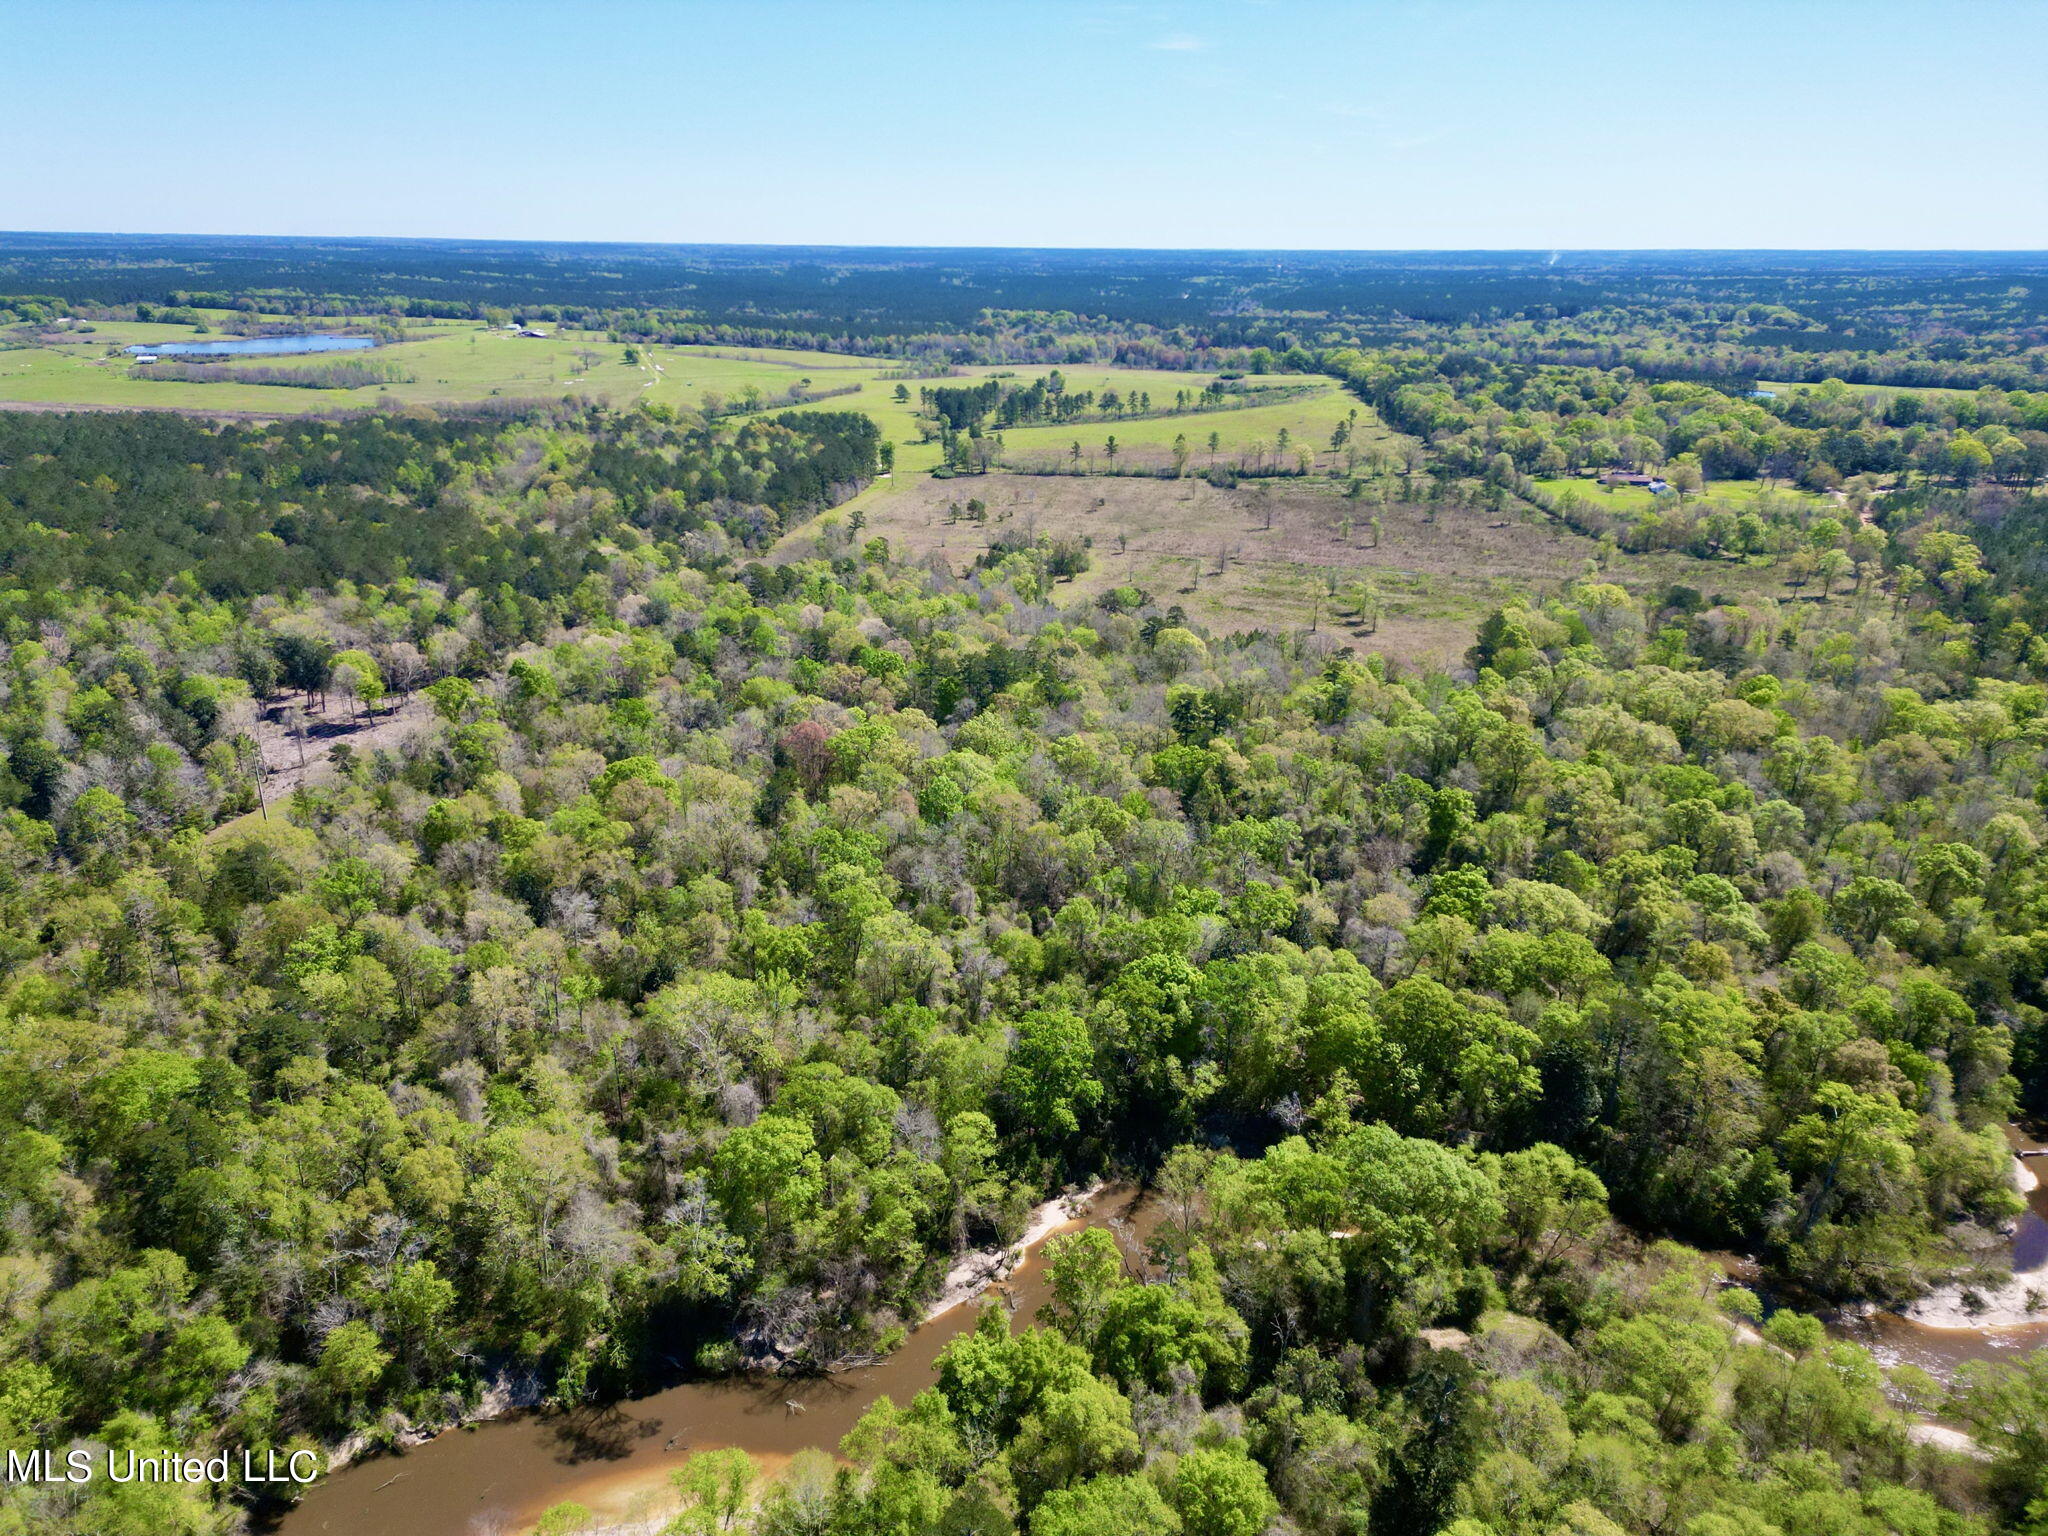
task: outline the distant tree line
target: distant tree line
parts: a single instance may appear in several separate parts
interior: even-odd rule
[[[129,368],[128,377],[149,381],[189,383],[231,383],[311,389],[351,389],[412,381],[416,375],[392,362],[334,361],[299,366],[199,364],[165,360]]]

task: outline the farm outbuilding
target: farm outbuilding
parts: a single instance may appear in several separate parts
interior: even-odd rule
[[[1615,469],[1602,473],[1598,478],[1598,483],[1603,486],[1614,487],[1631,487],[1644,489],[1656,494],[1669,489],[1668,482],[1661,477],[1642,472]]]

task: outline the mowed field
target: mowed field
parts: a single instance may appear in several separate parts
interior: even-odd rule
[[[865,411],[897,446],[899,472],[914,475],[939,463],[938,444],[924,441],[914,411],[921,386],[966,385],[997,375],[1028,381],[1051,371],[1049,367],[972,367],[940,379],[896,380],[894,361],[785,349],[621,345],[599,334],[542,326],[548,335],[535,339],[470,321],[412,323],[403,342],[358,351],[211,362],[219,379],[193,382],[138,376],[126,345],[227,339],[217,323],[208,333],[177,325],[95,322],[91,331],[50,331],[48,345],[0,349],[0,404],[178,410],[210,414],[273,416],[504,399],[588,397],[622,407],[644,400],[695,410],[711,403],[728,410],[756,389],[769,409],[784,409],[793,385],[822,396],[800,408]],[[1284,404],[1015,431],[1005,441],[1011,456],[1062,453],[1077,439],[1097,454],[1114,434],[1133,464],[1168,460],[1174,435],[1185,431],[1193,445],[1218,432],[1223,462],[1261,441],[1272,446],[1285,426],[1307,446],[1323,447],[1351,403],[1332,381],[1288,376],[1245,379],[1248,388],[1286,388],[1292,396]],[[1211,378],[1205,374],[1081,365],[1062,368],[1071,391],[1150,393],[1157,411],[1170,405],[1177,389],[1197,393]],[[342,362],[391,369],[399,378],[346,390],[239,382],[233,370],[246,364],[295,371],[316,370]],[[313,321],[305,330],[341,329],[340,323]],[[894,400],[899,381],[910,399]]]
[[[1196,396],[1213,374],[1089,365],[1064,365],[1059,369],[1070,393],[1151,394],[1153,413],[1135,417],[1003,430],[1001,461],[1009,465],[1053,467],[1071,464],[1073,444],[1081,444],[1081,466],[1107,467],[1107,440],[1113,436],[1119,447],[1114,463],[1129,468],[1170,466],[1174,437],[1185,434],[1191,450],[1190,471],[1209,467],[1208,436],[1215,432],[1220,441],[1214,462],[1226,466],[1261,442],[1271,451],[1284,427],[1299,446],[1324,449],[1319,463],[1329,463],[1329,436],[1354,408],[1367,432],[1391,439],[1368,410],[1330,379],[1297,375],[1247,376],[1241,381],[1248,390],[1285,392],[1288,398],[1275,404],[1175,412],[1171,408],[1177,390]],[[1025,386],[1053,371],[1048,364],[964,368],[947,378],[894,381],[877,377],[859,395],[820,401],[804,409],[858,409],[874,417],[896,449],[896,487],[922,476],[941,463],[940,443],[925,438],[929,423],[916,415],[920,388],[958,387],[996,376]],[[886,482],[866,495],[885,497],[895,488]],[[899,403],[893,396],[900,381],[909,399]]]
[[[125,346],[222,338],[221,315],[208,333],[177,325],[97,322],[89,332],[51,331],[48,345],[0,349],[0,405],[156,409],[261,417],[509,399],[594,398],[622,408],[644,400],[696,411],[710,405],[729,411],[757,390],[767,410],[788,409],[793,386],[813,396],[794,409],[865,411],[896,447],[897,479],[918,476],[940,463],[940,448],[915,413],[921,387],[962,386],[995,376],[1027,383],[1052,371],[1049,366],[970,367],[941,378],[899,379],[894,361],[784,349],[621,345],[596,334],[545,327],[546,337],[532,338],[466,321],[412,323],[404,341],[363,351],[212,362],[219,376],[202,382],[139,376]],[[1244,387],[1285,397],[1256,406],[1172,413],[1175,392],[1199,393],[1212,375],[1092,365],[1062,367],[1069,391],[1152,396],[1152,415],[1017,429],[1004,435],[1007,462],[1040,465],[1067,459],[1078,442],[1084,461],[1111,462],[1107,443],[1114,436],[1122,466],[1159,468],[1171,462],[1175,436],[1186,435],[1194,469],[1279,453],[1284,431],[1289,462],[1300,447],[1319,451],[1319,465],[1334,462],[1329,436],[1359,405],[1331,380],[1297,375],[1246,377]],[[342,363],[390,369],[398,378],[350,389],[304,388],[237,381],[233,370],[246,364],[295,371],[317,370]],[[1384,433],[1369,424],[1358,433],[1361,450]],[[340,329],[337,323],[310,322],[305,330]]]
[[[897,553],[941,555],[956,572],[970,567],[1000,535],[1017,533],[1091,540],[1093,567],[1060,590],[1064,596],[1091,597],[1117,585],[1137,585],[1161,605],[1178,603],[1203,624],[1224,631],[1316,628],[1366,651],[1423,668],[1458,665],[1484,615],[1517,593],[1548,595],[1597,570],[1597,544],[1534,512],[1521,519],[1463,507],[1351,503],[1328,477],[1259,482],[1226,491],[1199,479],[995,473],[942,480],[923,477],[862,503],[864,539],[884,535]],[[1616,554],[1600,576],[1646,595],[1678,581],[1734,597],[1791,596],[1775,572],[1733,563],[1705,563],[1677,553]],[[1379,597],[1377,629],[1355,622],[1330,592],[1367,581]],[[820,519],[786,537],[786,552],[807,549]],[[963,513],[969,498],[985,503],[987,522],[974,523]],[[1369,522],[1376,512],[1382,521],[1377,546]],[[847,518],[844,506],[825,517]]]
[[[1309,451],[1319,469],[1338,461],[1330,438],[1351,417],[1360,450],[1393,450],[1397,438],[1365,407],[1331,380],[1289,375],[1247,378],[1248,387],[1287,396],[1271,403],[1128,420],[1014,428],[1004,433],[1004,462],[1020,468],[1064,467],[1073,463],[1077,444],[1082,465],[1162,468],[1172,464],[1175,438],[1185,437],[1190,471],[1250,464],[1262,456],[1265,463],[1293,466],[1298,452]],[[1165,392],[1170,403],[1173,387],[1187,388],[1184,375]],[[1118,449],[1112,462],[1107,451],[1112,437]],[[1219,439],[1216,449],[1208,447],[1211,434]],[[1161,397],[1155,388],[1152,395],[1156,409]]]
[[[1659,503],[1671,504],[1673,492],[1660,496],[1637,486],[1602,486],[1592,476],[1537,478],[1532,483],[1554,496],[1575,490],[1590,506],[1617,512],[1637,513],[1650,510]],[[1687,503],[1714,502],[1745,511],[1760,497],[1771,496],[1786,504],[1803,504],[1817,508],[1831,498],[1785,483],[1756,480],[1712,480],[1701,491],[1688,494]]]
[[[546,327],[546,338],[530,338],[464,321],[409,325],[405,341],[364,351],[256,358],[207,364],[221,372],[218,380],[187,382],[134,376],[134,360],[120,350],[127,345],[226,339],[218,330],[202,334],[186,326],[100,322],[89,332],[64,334],[51,345],[0,349],[0,404],[73,405],[273,416],[372,409],[393,401],[410,404],[460,403],[493,399],[588,397],[623,406],[643,398],[698,409],[708,393],[736,403],[750,387],[777,398],[806,377],[819,392],[857,384],[870,391],[883,367],[872,360],[794,351],[760,352],[721,348],[641,348],[636,362],[626,361],[627,348],[598,335]],[[316,370],[340,362],[390,368],[400,379],[350,389],[303,388],[239,382],[232,371],[245,364],[297,371]]]

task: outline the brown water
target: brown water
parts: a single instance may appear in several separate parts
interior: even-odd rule
[[[917,1328],[897,1351],[875,1365],[817,1378],[757,1378],[686,1384],[605,1408],[563,1413],[524,1412],[444,1434],[408,1451],[359,1461],[314,1485],[277,1527],[278,1536],[457,1536],[525,1530],[550,1505],[572,1498],[603,1515],[626,1516],[638,1501],[659,1493],[691,1451],[739,1446],[772,1473],[805,1448],[832,1450],[870,1404],[883,1394],[902,1404],[933,1383],[934,1361],[947,1343],[973,1327],[981,1307],[970,1301]],[[1029,1320],[1048,1296],[1039,1254],[1035,1249],[1006,1281],[990,1287],[977,1299],[1010,1305],[1020,1320]],[[1092,1201],[1085,1215],[1055,1231],[1125,1219],[1137,1202],[1128,1187],[1106,1190]]]
[[[1944,1380],[1951,1380],[1962,1365],[1973,1362],[2010,1362],[2027,1353],[2048,1346],[2048,1320],[2014,1326],[1933,1326],[1886,1311],[1863,1318],[1844,1318],[1833,1325],[1833,1331],[1868,1348],[1885,1366],[1914,1365]],[[2026,1194],[2028,1209],[2019,1219],[2013,1236],[2012,1270],[2048,1295],[2048,1157],[2026,1159],[2024,1165],[2035,1176],[2036,1186]],[[2015,1151],[2042,1151],[2044,1144],[2011,1127],[2006,1134]]]
[[[935,1359],[947,1343],[972,1328],[980,1307],[971,1301],[916,1329],[898,1351],[875,1365],[815,1379],[756,1378],[685,1384],[610,1407],[566,1413],[525,1412],[447,1433],[409,1451],[366,1459],[316,1484],[277,1527],[277,1536],[461,1536],[525,1530],[548,1506],[571,1498],[604,1515],[621,1518],[665,1487],[667,1475],[694,1450],[739,1446],[771,1473],[802,1449],[833,1449],[871,1403],[885,1394],[901,1404],[932,1384]],[[1831,1331],[1867,1346],[1885,1365],[1914,1364],[1946,1380],[1965,1362],[2007,1360],[2048,1344],[2048,1321],[2008,1328],[1936,1328],[1890,1313],[1838,1320]],[[2014,1237],[2014,1271],[2039,1271],[2048,1290],[2048,1157],[2027,1164],[2038,1180]],[[1028,1321],[1047,1297],[1037,1250],[1004,1283],[988,1288],[978,1301],[1001,1300]],[[1082,1217],[1055,1230],[1131,1220],[1139,1200],[1128,1187],[1102,1192]],[[2012,1131],[2015,1151],[2043,1145]]]

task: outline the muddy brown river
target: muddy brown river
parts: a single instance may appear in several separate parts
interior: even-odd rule
[[[816,1378],[756,1378],[684,1384],[608,1407],[565,1413],[523,1412],[449,1432],[407,1451],[362,1460],[315,1484],[275,1528],[278,1536],[473,1536],[524,1531],[551,1505],[571,1498],[603,1516],[625,1519],[695,1450],[739,1446],[771,1473],[803,1449],[833,1450],[870,1404],[885,1393],[900,1405],[932,1384],[935,1359],[947,1343],[973,1327],[980,1306],[970,1301],[912,1331],[904,1345],[879,1364]],[[1027,1321],[1047,1298],[1039,1247],[1034,1247],[1007,1280],[989,1288]],[[1054,1228],[1054,1233],[1131,1217],[1138,1199],[1133,1189],[1107,1189],[1090,1200],[1083,1216]]]
[[[1941,1293],[1910,1310],[1921,1313],[1926,1320],[1889,1312],[1840,1320],[1832,1331],[1865,1346],[1886,1367],[1911,1364],[1947,1381],[1966,1363],[2007,1361],[2048,1345],[2048,1311],[2037,1321],[2013,1322],[2012,1313],[2025,1307],[2026,1292],[2037,1291],[2048,1300],[2048,1155],[2020,1160],[2034,1184],[2025,1195],[2029,1209],[2017,1221],[2011,1251],[2013,1283],[1982,1299],[1994,1304],[1982,1314],[1984,1321],[1970,1322],[1968,1310]],[[2041,1142],[2011,1127],[2007,1134],[2015,1153],[2048,1151]]]
[[[772,1473],[802,1449],[832,1450],[870,1404],[884,1394],[902,1404],[932,1383],[934,1362],[946,1344],[972,1327],[979,1308],[970,1301],[915,1329],[901,1348],[879,1364],[816,1379],[759,1378],[685,1384],[619,1404],[569,1413],[522,1412],[450,1432],[405,1452],[367,1458],[316,1484],[276,1526],[277,1536],[495,1536],[525,1531],[550,1505],[572,1499],[611,1519],[629,1519],[693,1450],[738,1446]],[[1833,1332],[1869,1347],[1885,1365],[1914,1364],[1946,1380],[1968,1361],[2005,1359],[2048,1344],[2048,1320],[2011,1326],[1936,1327],[1888,1312],[1833,1324]],[[2013,1240],[2015,1276],[2048,1292],[2048,1157],[2025,1163],[2037,1179]],[[1021,1319],[1031,1319],[1046,1296],[1039,1248],[1033,1250],[997,1291]],[[1094,1196],[1083,1215],[1054,1229],[1060,1231],[1137,1216],[1138,1196],[1127,1187]],[[2037,1150],[2042,1144],[2012,1132],[2014,1150]]]

